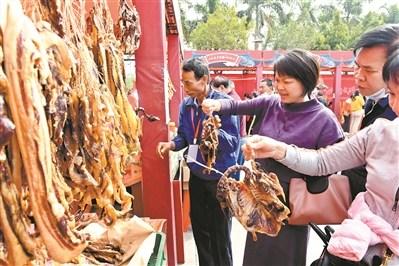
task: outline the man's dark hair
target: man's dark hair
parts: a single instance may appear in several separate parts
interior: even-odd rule
[[[317,56],[307,51],[300,49],[295,49],[290,51],[286,54],[278,58],[274,65],[274,75],[278,74],[281,76],[289,76],[296,79],[303,85],[304,89],[304,94],[310,96],[312,92],[316,86],[319,78],[320,67]]]
[[[394,83],[399,84],[399,49],[398,49],[394,51],[393,50],[389,57],[384,65],[383,70],[383,79],[387,84],[391,79]]]
[[[353,49],[355,57],[361,48],[368,48],[377,46],[381,45],[386,46],[389,51],[391,47],[395,42],[395,41],[399,39],[399,24],[386,24],[373,29],[363,34],[360,38],[355,45],[354,50]]]
[[[252,99],[253,97],[251,93],[251,95],[247,93],[244,93],[243,97],[244,95],[244,98]]]
[[[273,82],[272,79],[266,78],[264,79],[262,79],[261,82],[265,82],[268,87],[272,87],[273,86]]]
[[[190,72],[193,71],[196,79],[197,80],[201,79],[204,76],[209,76],[209,70],[207,65],[201,60],[197,58],[191,58],[184,62],[182,67],[182,71],[186,72]]]
[[[230,80],[224,76],[217,76],[211,81],[211,85],[215,88],[217,88],[221,86],[222,84],[225,88],[229,88],[230,86]]]
[[[356,100],[356,96],[359,96],[360,94],[361,93],[357,90],[356,90],[352,93],[351,97],[352,101]]]

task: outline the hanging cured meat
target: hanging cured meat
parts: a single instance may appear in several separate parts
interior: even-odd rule
[[[218,135],[218,130],[221,126],[221,121],[218,115],[214,115],[216,116],[211,116],[207,119],[203,121],[203,127],[201,137],[201,142],[199,146],[199,149],[203,157],[207,164],[208,169],[204,169],[204,171],[210,173],[210,169],[215,165],[216,159],[217,149],[219,144]]]
[[[226,208],[240,222],[247,231],[252,232],[253,239],[256,241],[256,232],[266,234],[270,236],[276,236],[279,232],[281,227],[288,218],[290,212],[288,208],[283,202],[285,199],[284,193],[277,176],[273,173],[265,174],[254,161],[252,161],[252,170],[245,166],[241,165],[232,166],[228,168],[220,180],[217,187],[217,196],[222,208]],[[238,181],[231,177],[231,175],[242,170],[245,174],[244,181]]]
[[[59,262],[77,262],[88,243],[87,236],[79,232],[76,214],[95,210],[100,220],[109,225],[120,219],[131,216],[132,195],[127,192],[123,182],[123,176],[129,164],[133,163],[140,151],[139,135],[141,123],[128,102],[124,79],[123,53],[127,48],[122,46],[113,31],[114,26],[104,0],[96,2],[88,17],[84,12],[85,8],[82,1],[26,1],[2,0],[0,4],[0,94],[4,96],[4,104],[0,100],[0,224],[6,251],[5,256],[0,256],[0,262],[5,257],[10,265],[24,265],[29,262],[43,264],[50,259]],[[127,40],[131,36],[138,40],[137,34],[126,19],[134,17],[138,24],[138,13],[126,7],[121,1],[126,22],[119,22],[126,27],[120,29],[120,38]],[[104,245],[117,251],[102,250],[102,254],[118,258],[118,247]],[[128,50],[132,52],[139,47],[137,43]],[[91,249],[97,245],[91,240]]]

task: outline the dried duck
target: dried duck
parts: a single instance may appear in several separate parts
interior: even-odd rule
[[[243,226],[247,231],[251,232],[254,240],[257,241],[256,233],[262,233],[271,236],[276,236],[287,219],[290,212],[288,208],[283,202],[285,199],[284,193],[277,176],[273,173],[268,174],[262,171],[256,163],[252,160],[252,172],[248,167],[241,165],[232,166],[226,170],[224,174],[218,183],[217,190],[217,196],[222,208],[228,210]],[[245,174],[243,181],[236,181],[231,175],[242,170]]]

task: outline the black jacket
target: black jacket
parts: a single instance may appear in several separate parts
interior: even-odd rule
[[[378,118],[385,118],[389,120],[392,120],[396,118],[396,114],[393,111],[389,105],[389,101],[388,97],[383,97],[385,98],[380,99],[375,105],[369,112],[365,114],[365,116],[362,121],[361,125],[361,129],[362,129],[374,123],[374,121]]]
[[[365,116],[362,121],[361,125],[361,129],[365,128],[374,123],[377,118],[385,118],[389,120],[394,120],[396,117],[396,115],[393,111],[389,105],[389,101],[388,97],[383,97],[385,98],[380,99],[369,112],[365,114]],[[350,186],[353,199],[357,194],[361,192],[366,190],[365,185],[366,181],[367,173],[365,166],[359,167],[343,171],[342,170],[342,174],[349,177]]]

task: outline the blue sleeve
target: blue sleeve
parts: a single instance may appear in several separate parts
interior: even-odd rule
[[[184,102],[180,105],[179,112],[179,121],[177,135],[172,139],[173,143],[174,141],[175,147],[174,151],[178,151],[188,146],[188,145],[187,138],[188,140],[187,131],[188,133],[187,125],[188,127],[187,118],[187,112],[184,112],[185,107]]]
[[[239,146],[240,133],[239,126],[239,121],[237,116],[225,115],[220,115],[221,120],[222,124],[221,128],[219,130],[219,149],[223,149],[224,152],[234,152],[238,150]]]

